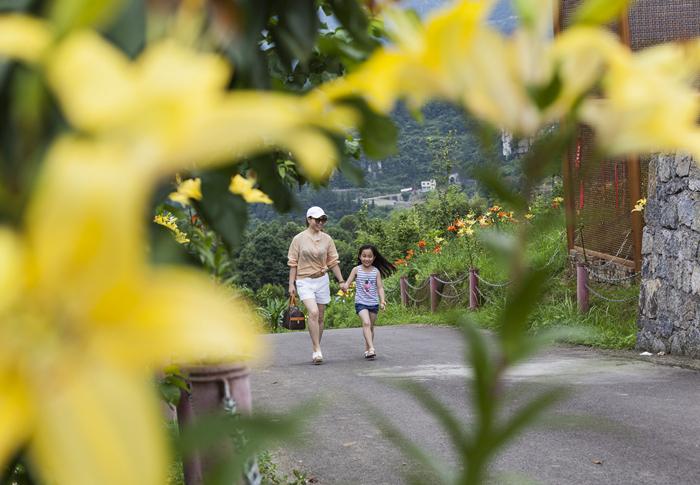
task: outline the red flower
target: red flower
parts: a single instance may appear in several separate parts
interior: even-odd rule
[[[427,244],[426,241],[422,240],[420,240],[417,244],[419,248],[423,249],[424,248],[425,248]]]

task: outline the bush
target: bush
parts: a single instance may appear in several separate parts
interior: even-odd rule
[[[260,288],[256,291],[255,296],[255,300],[258,305],[265,306],[269,300],[280,299],[286,299],[287,295],[287,289],[284,285],[267,283]]]

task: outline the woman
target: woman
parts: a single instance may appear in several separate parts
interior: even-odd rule
[[[288,263],[290,267],[289,280],[289,291],[290,297],[298,292],[299,297],[303,302],[308,312],[308,327],[312,343],[312,363],[317,364],[322,363],[323,357],[320,346],[323,330],[323,320],[325,307],[330,301],[329,279],[327,272],[331,270],[339,282],[344,283],[339,264],[338,252],[332,239],[329,235],[323,232],[323,228],[328,219],[325,213],[320,207],[315,206],[308,209],[306,217],[307,229],[296,235],[291,243],[288,254]]]

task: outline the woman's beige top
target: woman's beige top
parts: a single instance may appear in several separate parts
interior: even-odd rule
[[[291,243],[288,253],[288,266],[297,268],[296,279],[321,277],[326,271],[339,263],[338,253],[332,238],[327,234],[323,232],[315,232],[310,229],[306,229],[294,237]]]

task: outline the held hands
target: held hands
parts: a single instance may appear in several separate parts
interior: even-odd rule
[[[340,288],[343,292],[343,293],[347,293],[348,289],[348,284],[345,282],[343,282],[339,284]]]

